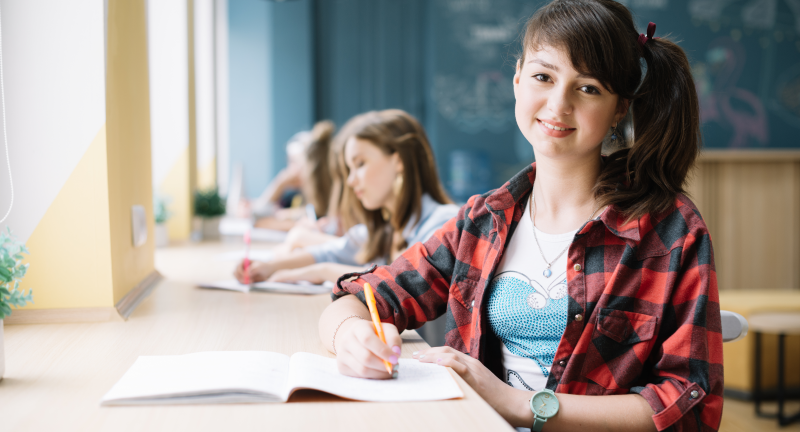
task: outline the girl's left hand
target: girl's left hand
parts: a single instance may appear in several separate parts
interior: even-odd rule
[[[276,271],[269,277],[268,281],[273,282],[288,282],[307,281],[313,284],[321,284],[327,280],[326,277],[328,273],[324,265],[326,263],[319,263],[295,269],[285,269]]]
[[[504,383],[479,361],[450,347],[442,346],[418,351],[413,353],[412,357],[426,363],[432,363],[450,367],[459,375],[488,403],[502,416],[508,420],[515,417],[522,404],[523,410],[530,395],[523,391],[514,388]]]

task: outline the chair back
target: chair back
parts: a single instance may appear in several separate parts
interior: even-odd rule
[[[721,317],[721,321],[723,342],[732,342],[737,341],[743,338],[747,335],[749,328],[747,320],[741,315],[732,311],[720,310]]]

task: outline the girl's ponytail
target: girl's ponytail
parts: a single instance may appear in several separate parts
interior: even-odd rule
[[[699,104],[689,62],[683,50],[674,42],[661,38],[648,38],[641,35],[639,41],[642,57],[646,65],[646,73],[632,101],[633,138],[631,147],[611,154],[594,190],[602,204],[613,204],[618,206],[629,219],[637,219],[648,213],[659,214],[671,208],[678,193],[683,193],[687,177],[699,153],[701,144],[699,110]]]

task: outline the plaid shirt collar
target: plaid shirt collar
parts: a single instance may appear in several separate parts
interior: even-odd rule
[[[497,221],[505,223],[502,216],[506,210],[511,210],[517,205],[522,206],[532,189],[536,171],[536,163],[535,161],[509,180],[503,186],[487,197],[485,203],[490,211],[501,218]],[[616,206],[611,205],[601,214],[600,219],[610,231],[619,237],[637,242],[641,241],[640,230],[640,220],[627,221],[624,215],[620,213]]]

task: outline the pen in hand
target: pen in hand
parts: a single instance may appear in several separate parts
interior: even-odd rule
[[[382,342],[386,344],[385,334],[384,334],[379,315],[377,309],[376,302],[372,288],[369,283],[365,283],[364,288],[365,296],[367,304],[376,333]],[[386,360],[382,360],[389,374],[394,378],[393,368],[391,363]]]

